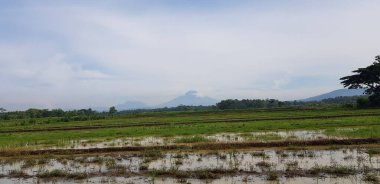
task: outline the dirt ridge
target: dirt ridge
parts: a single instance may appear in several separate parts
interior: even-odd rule
[[[224,143],[207,143],[185,144],[158,146],[135,147],[131,146],[127,147],[118,147],[100,148],[78,149],[56,149],[34,150],[8,150],[10,151],[4,150],[0,151],[0,156],[32,155],[39,155],[54,154],[58,155],[77,154],[101,153],[120,152],[144,151],[149,150],[206,150],[223,149],[246,148],[260,148],[277,147],[300,146],[306,146],[347,145],[377,144],[380,143],[380,139],[376,138],[367,138],[365,139],[325,139],[305,141],[299,140],[280,141],[266,142],[246,142]]]

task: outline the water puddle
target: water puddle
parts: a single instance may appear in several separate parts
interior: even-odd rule
[[[227,133],[219,134],[208,136],[206,137],[219,142],[234,142],[255,141],[263,141],[284,140],[316,140],[321,139],[336,138],[334,137],[330,137],[324,134],[324,131],[308,131],[304,130],[306,131],[276,131],[260,132],[256,132],[239,134]]]
[[[182,171],[189,171],[209,169],[236,169],[240,171],[259,172],[267,169],[284,171],[290,167],[295,167],[298,169],[310,169],[317,166],[321,167],[335,165],[351,167],[359,169],[362,168],[367,168],[380,169],[380,157],[370,157],[364,150],[350,149],[343,149],[341,150],[323,150],[281,151],[270,150],[254,152],[236,152],[232,151],[228,152],[223,152],[191,154],[166,154],[163,158],[152,161],[149,165],[149,169],[167,169],[175,168]]]
[[[104,141],[97,142],[93,141],[85,140],[74,141],[70,141],[67,146],[61,147],[54,147],[57,148],[63,148],[78,149],[99,148],[115,147],[136,146],[155,146],[166,145],[171,142],[172,138],[154,137],[125,137],[127,138],[120,139],[116,139]]]
[[[114,184],[147,184],[151,183],[158,184],[179,184],[183,183],[200,184],[236,184],[240,183],[249,184],[306,184],[304,183],[313,184],[338,184],[342,183],[347,184],[371,184],[371,182],[366,182],[362,180],[362,175],[357,175],[346,177],[326,177],[322,178],[314,177],[299,177],[289,178],[281,177],[274,181],[269,181],[264,177],[260,177],[247,175],[247,176],[226,177],[222,177],[218,179],[209,180],[191,179],[162,178],[158,177],[157,178],[147,177],[95,177],[83,180],[55,180],[51,181],[38,179],[34,178],[24,179],[17,179],[1,178],[0,182],[4,184],[31,183],[30,184],[36,183],[55,184],[70,184],[91,183]]]
[[[1,160],[0,164],[0,175],[6,176],[0,179],[0,183],[19,183],[15,180],[20,180],[20,183],[35,183],[35,180],[42,177],[58,171],[66,175],[73,174],[72,178],[78,177],[74,174],[83,173],[93,176],[85,180],[92,181],[97,178],[108,179],[102,175],[120,176],[131,175],[130,179],[139,181],[133,183],[146,182],[149,178],[151,172],[163,172],[170,171],[191,173],[201,171],[207,172],[216,170],[229,172],[230,171],[235,171],[232,176],[226,176],[222,174],[219,179],[213,180],[214,183],[235,183],[232,181],[244,181],[258,183],[266,183],[268,172],[273,172],[280,173],[277,179],[280,183],[295,183],[307,180],[314,184],[316,178],[303,178],[297,175],[290,179],[282,174],[294,172],[304,172],[317,168],[332,167],[341,169],[352,169],[356,171],[347,175],[353,178],[357,178],[353,181],[361,181],[359,175],[365,172],[373,172],[379,175],[380,167],[380,155],[368,155],[368,150],[360,149],[340,149],[338,150],[272,150],[256,151],[252,150],[236,151],[202,152],[191,152],[177,153],[175,152],[163,153],[156,151],[145,152],[140,155],[132,154],[127,154],[95,156],[71,156],[55,158],[21,159]],[[321,180],[317,183],[332,182],[330,181],[346,182],[347,178],[336,178],[323,174],[324,180]],[[175,183],[179,179],[170,179],[171,174],[165,174],[169,176],[159,179],[159,174],[155,180],[155,183]],[[204,180],[186,179],[194,183],[202,183]],[[25,175],[32,178],[21,179]],[[131,177],[134,175],[138,175],[138,177]]]
[[[120,139],[107,140],[103,141],[86,140],[70,141],[63,144],[59,146],[51,147],[57,149],[77,149],[100,148],[115,147],[138,146],[160,146],[177,144],[182,143],[210,142],[224,142],[222,143],[235,142],[257,141],[264,142],[270,141],[289,140],[308,140],[331,139],[329,138],[339,139],[338,137],[334,137],[328,136],[322,131],[311,131],[302,130],[298,131],[274,131],[262,132],[240,133],[224,133],[211,135],[189,136],[165,137],[127,137]]]

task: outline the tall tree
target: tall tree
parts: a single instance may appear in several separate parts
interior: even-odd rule
[[[115,107],[113,105],[111,108],[110,106],[109,113],[111,115],[112,115],[116,113],[117,111]]]
[[[364,68],[360,68],[356,70],[353,71],[354,75],[347,76],[340,79],[342,84],[350,89],[365,89],[365,93],[369,95],[369,101],[371,106],[380,106],[380,55],[379,55],[375,57],[375,62],[371,65]]]

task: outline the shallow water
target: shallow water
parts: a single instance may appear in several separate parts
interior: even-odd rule
[[[123,184],[132,184],[130,183],[139,184],[153,183],[158,184],[177,184],[181,183],[202,184],[237,184],[241,183],[248,184],[304,184],[345,184],[369,184],[368,182],[364,182],[361,175],[357,175],[346,177],[327,177],[323,178],[301,177],[288,178],[282,177],[275,181],[269,181],[264,177],[260,177],[247,175],[245,176],[227,177],[223,177],[219,179],[210,180],[188,179],[181,180],[174,178],[167,178],[133,177],[95,177],[83,180],[56,180],[50,181],[33,178],[25,179],[18,179],[0,178],[0,182],[4,184],[27,183],[33,184],[36,183],[62,184],[87,183],[110,183],[114,184],[118,183]]]
[[[288,139],[301,140],[316,140],[321,139],[336,138],[334,137],[330,137],[326,135],[325,135],[323,131],[310,131],[302,130],[300,131],[275,131],[259,132],[255,132],[240,134],[230,133],[226,133],[218,134],[207,136],[206,137],[217,142],[234,142],[255,141],[268,141],[281,139],[282,140]]]
[[[237,133],[223,133],[211,135],[202,135],[209,142],[221,142],[225,143],[232,142],[259,141],[261,142],[279,140],[313,140],[334,138],[335,139],[339,139],[339,137],[330,137],[325,134],[324,135],[324,131],[311,131],[301,130],[297,131],[273,131],[263,132]],[[71,141],[64,143],[60,146],[56,146],[51,148],[62,149],[77,149],[100,148],[114,147],[137,146],[158,146],[178,144],[178,140],[187,136],[167,137],[128,137],[110,140],[95,142],[96,141],[83,140]]]
[[[280,151],[268,150],[261,152],[256,151],[250,152],[220,152],[212,154],[190,154],[186,155],[182,154],[182,158],[177,158],[176,154],[166,154],[164,158],[158,159],[151,162],[149,166],[150,169],[163,169],[178,168],[178,170],[186,171],[217,168],[222,169],[236,169],[244,171],[251,171],[261,172],[264,168],[257,165],[264,162],[268,164],[272,170],[280,170],[284,171],[288,166],[292,164],[297,166],[297,168],[304,169],[309,169],[315,166],[327,166],[336,165],[352,167],[360,169],[360,168],[367,167],[376,169],[380,169],[380,157],[370,157],[364,150],[350,149],[340,149],[342,150],[295,151]],[[181,160],[182,164],[180,165],[176,164],[177,160]]]
[[[71,141],[66,145],[62,147],[55,147],[58,148],[65,148],[78,149],[99,148],[115,147],[134,146],[152,146],[165,145],[169,143],[171,143],[173,138],[152,137],[142,137],[144,138],[136,137],[125,137],[127,138],[120,139],[106,140],[108,141],[92,142],[87,140]]]
[[[242,172],[256,172],[261,173],[269,170],[285,172],[288,168],[304,170],[307,170],[317,166],[345,166],[359,170],[367,169],[372,170],[380,170],[380,156],[370,156],[365,150],[357,149],[340,149],[338,150],[307,150],[293,151],[289,150],[281,151],[270,150],[258,151],[253,151],[246,150],[238,152],[234,151],[204,152],[194,152],[178,153],[172,152],[157,154],[155,158],[139,155],[132,155],[128,154],[124,155],[94,156],[87,157],[83,156],[56,158],[41,158],[33,160],[2,160],[0,170],[0,175],[7,175],[12,171],[22,171],[31,176],[35,176],[40,172],[51,171],[56,169],[70,173],[80,172],[91,173],[112,173],[114,168],[120,166],[122,170],[132,173],[139,173],[142,165],[146,166],[150,170],[168,170],[173,169],[181,171],[190,171],[220,169],[227,170],[236,169]]]

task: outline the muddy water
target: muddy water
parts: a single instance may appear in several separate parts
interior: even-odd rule
[[[31,176],[35,176],[39,172],[58,170],[64,171],[70,173],[80,172],[91,173],[106,173],[111,170],[115,166],[124,166],[127,171],[132,172],[139,172],[139,165],[143,162],[142,158],[138,157],[128,156],[118,157],[84,157],[57,159],[44,159],[34,160],[37,162],[27,167],[27,160],[17,161],[13,161],[2,164],[0,170],[0,175],[6,175],[13,171],[22,171]]]
[[[288,178],[282,177],[275,181],[267,181],[265,177],[261,177],[246,175],[248,176],[227,177],[223,177],[219,179],[209,180],[189,179],[185,179],[181,180],[173,178],[162,178],[140,177],[96,177],[83,180],[56,180],[50,181],[33,178],[25,179],[17,179],[1,178],[0,182],[4,184],[25,183],[46,183],[57,184],[63,183],[67,184],[84,183],[95,183],[114,184],[118,183],[123,184],[146,184],[150,183],[161,184],[177,184],[181,183],[202,184],[237,184],[241,183],[248,184],[370,184],[370,182],[363,181],[361,175],[357,175],[346,177],[334,177],[316,178],[302,177]]]
[[[69,148],[78,149],[99,148],[113,147],[134,146],[152,146],[165,145],[169,144],[173,142],[173,138],[152,137],[135,138],[125,137],[127,138],[120,139],[116,139],[104,141],[97,142],[86,140],[71,141],[66,144],[65,146],[61,147],[55,147],[58,148]]]
[[[264,177],[249,176],[227,177],[223,177],[219,179],[207,181],[195,180],[188,180],[185,182],[188,182],[194,184],[202,184],[206,183],[213,184],[228,184],[247,183],[252,184],[250,183],[259,184],[314,184],[312,183],[319,184],[335,184],[339,183],[350,184],[354,184],[367,183],[360,180],[361,176],[357,175],[358,176],[346,177],[340,177],[336,178],[332,177],[323,178],[310,178],[304,177],[288,178],[282,177],[275,181],[269,181]],[[158,179],[154,182],[162,184],[166,183],[179,183],[179,181],[175,179]]]
[[[308,131],[304,130],[306,131],[277,131],[259,132],[255,132],[240,134],[227,133],[211,135],[212,136],[205,136],[208,138],[217,142],[240,142],[256,140],[257,141],[265,141],[290,139],[299,140],[314,140],[332,138],[334,138],[326,136],[323,131]]]
[[[0,175],[4,175],[5,177],[0,178],[0,183],[48,183],[52,180],[47,181],[36,178],[37,174],[43,172],[56,170],[60,170],[69,173],[84,172],[95,176],[103,174],[112,174],[117,167],[121,165],[121,169],[131,174],[131,177],[94,177],[84,180],[58,181],[54,183],[149,183],[153,180],[140,169],[142,165],[147,166],[148,171],[157,170],[169,170],[171,169],[190,172],[199,170],[226,169],[238,169],[240,172],[235,176],[223,176],[219,179],[206,181],[207,180],[190,179],[180,180],[168,177],[164,178],[154,178],[154,183],[176,183],[186,181],[193,183],[203,183],[207,182],[216,183],[268,183],[266,173],[267,170],[282,172],[286,172],[287,168],[292,167],[301,170],[307,170],[317,166],[332,166],[334,165],[351,167],[360,170],[369,170],[379,175],[380,167],[380,156],[371,156],[367,154],[367,150],[361,149],[341,149],[337,150],[303,150],[297,151],[289,150],[277,151],[273,150],[255,151],[246,150],[238,152],[234,151],[206,152],[167,153],[157,154],[155,158],[141,155],[115,155],[95,156],[87,157],[83,156],[56,158],[42,158],[31,160],[24,160],[20,159],[12,160],[1,160]],[[364,183],[360,172],[356,174],[346,177],[334,177],[326,175],[322,178],[312,178],[298,177],[290,178],[280,177],[275,183],[343,183],[347,184],[352,183]],[[27,179],[11,178],[7,178],[12,171],[21,171],[32,177]],[[244,173],[258,173],[254,175],[249,175]]]
[[[193,153],[171,153],[163,154],[162,157],[153,159],[147,157],[128,155],[95,157],[84,157],[53,159],[42,159],[28,165],[28,161],[22,160],[3,162],[0,167],[0,174],[6,175],[13,170],[21,170],[30,175],[34,175],[41,171],[49,171],[57,169],[69,172],[104,173],[108,172],[112,166],[121,165],[130,172],[139,172],[139,168],[142,164],[147,165],[150,170],[168,170],[174,168],[181,171],[191,171],[209,169],[237,169],[241,171],[257,172],[261,172],[270,168],[272,170],[285,171],[290,165],[301,169],[309,169],[316,166],[328,166],[335,165],[351,167],[359,169],[366,167],[374,169],[380,169],[380,156],[374,156],[370,157],[364,150],[350,149],[341,149],[343,150],[295,151],[277,151],[271,150],[259,151],[233,152]]]
[[[370,157],[368,154],[361,150],[353,149],[344,149],[340,150],[300,151],[278,151],[268,150],[261,152],[223,152],[208,154],[167,154],[162,158],[151,162],[149,166],[150,169],[165,169],[176,168],[183,171],[190,171],[204,169],[212,169],[216,168],[221,169],[237,169],[242,171],[259,172],[269,168],[273,170],[278,170],[283,171],[291,165],[301,169],[309,169],[315,166],[328,166],[335,165],[352,167],[360,169],[360,168],[367,167],[376,169],[380,169],[380,157]],[[264,167],[259,165],[260,163],[266,163],[260,165],[268,165]],[[183,163],[178,165],[178,159]]]
[[[207,141],[212,142],[234,142],[257,141],[262,141],[285,140],[313,140],[334,138],[336,139],[339,137],[330,137],[325,134],[324,135],[324,131],[310,131],[303,130],[299,131],[272,131],[264,132],[238,133],[225,133],[210,135],[205,135],[203,136]],[[100,148],[112,147],[135,146],[155,146],[170,145],[177,144],[180,139],[185,137],[183,136],[179,136],[175,137],[143,137],[139,138],[133,137],[125,137],[127,138],[109,140],[96,142],[87,140],[70,141],[65,143],[60,146],[52,147],[55,148],[62,149],[72,148],[77,149]]]

